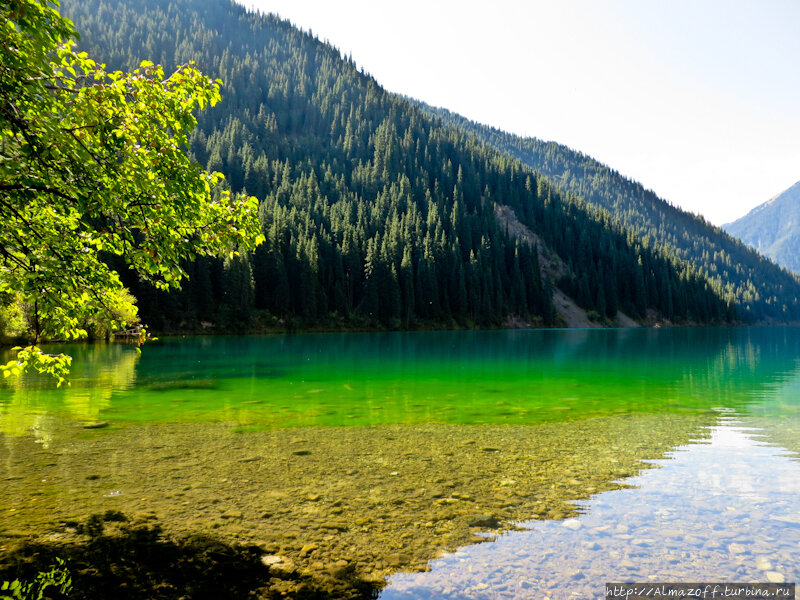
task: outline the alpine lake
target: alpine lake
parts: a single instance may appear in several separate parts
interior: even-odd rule
[[[58,346],[74,358],[70,387],[60,389],[42,375],[7,380],[0,392],[0,580],[30,578],[62,557],[75,584],[70,598],[377,598],[384,600],[442,598],[605,598],[605,582],[795,582],[800,574],[800,340],[798,327],[598,330],[539,330],[276,335],[272,336],[167,338],[137,349],[122,344]]]

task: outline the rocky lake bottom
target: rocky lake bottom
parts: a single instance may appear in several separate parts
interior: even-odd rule
[[[537,598],[541,597],[601,599],[605,597],[604,582],[675,582],[778,583],[795,582],[800,574],[800,464],[795,453],[765,442],[758,429],[747,427],[739,419],[727,418],[709,429],[709,438],[679,449],[654,464],[659,468],[646,471],[626,481],[631,488],[601,493],[578,504],[579,516],[559,521],[529,521],[520,525],[524,530],[501,535],[492,544],[462,549],[434,562],[427,573],[395,575],[380,599],[465,598]]]
[[[298,428],[235,434],[228,424],[176,424],[90,430],[75,428],[57,434],[57,441],[7,436],[0,445],[0,477],[3,481],[0,528],[0,570],[39,562],[46,557],[73,555],[75,588],[90,590],[119,587],[135,596],[149,586],[150,597],[180,597],[193,570],[172,572],[159,564],[134,566],[125,553],[160,553],[159,544],[191,548],[194,555],[209,555],[204,570],[225,572],[228,557],[249,575],[242,578],[256,597],[315,594],[331,597],[373,597],[393,573],[425,571],[429,561],[464,546],[487,541],[485,534],[527,527],[532,519],[559,524],[575,523],[580,509],[574,502],[629,485],[621,480],[653,467],[641,459],[661,459],[674,447],[701,436],[715,415],[669,415],[623,415],[532,426],[462,426],[448,425]],[[91,546],[118,547],[120,564],[92,565]],[[220,595],[228,593],[224,579],[215,583],[203,580],[204,589],[217,584]]]

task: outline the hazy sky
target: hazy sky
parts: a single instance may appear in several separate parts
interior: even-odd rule
[[[513,133],[560,142],[592,156],[657,192],[661,197],[718,224],[731,221],[800,180],[800,2],[796,0],[527,0],[457,1],[445,0],[326,0],[242,0],[245,5],[276,13],[338,47],[386,87]]]

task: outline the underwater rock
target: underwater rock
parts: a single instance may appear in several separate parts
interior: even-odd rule
[[[495,529],[500,527],[501,522],[496,516],[492,515],[479,515],[472,518],[467,524],[471,527],[478,527],[482,528]]]

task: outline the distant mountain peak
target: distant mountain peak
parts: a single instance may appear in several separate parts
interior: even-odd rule
[[[756,207],[739,219],[723,226],[725,230],[761,252],[781,265],[800,274],[800,180],[793,185],[764,203]]]

